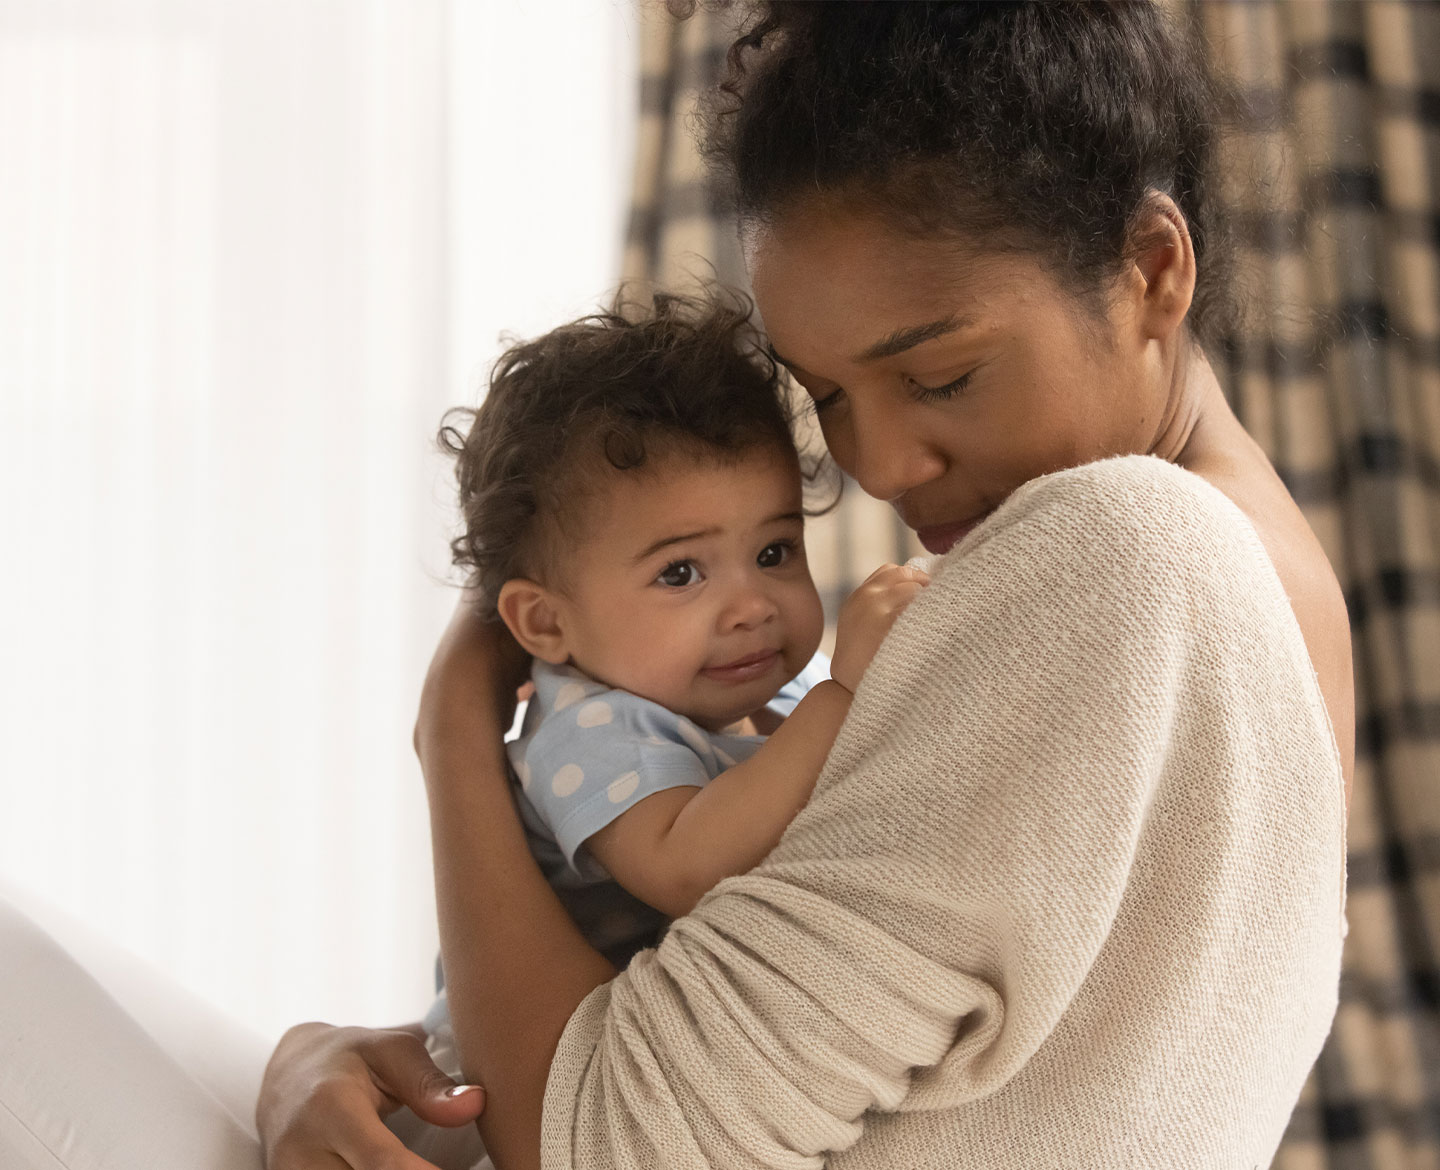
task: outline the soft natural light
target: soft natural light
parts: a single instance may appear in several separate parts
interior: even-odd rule
[[[454,598],[445,578],[449,472],[430,447],[443,408],[476,398],[501,330],[537,331],[592,304],[616,281],[630,174],[636,20],[625,0],[536,5],[513,0],[175,0],[169,3],[9,0],[0,9],[0,384],[0,672],[0,875],[64,908],[267,1034],[304,1017],[380,1023],[417,1018],[429,1000],[435,939],[423,792],[408,742],[422,670]]]

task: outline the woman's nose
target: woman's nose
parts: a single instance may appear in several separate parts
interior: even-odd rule
[[[928,436],[915,432],[906,415],[875,408],[864,411],[853,408],[843,435],[830,439],[830,450],[836,461],[869,496],[891,502],[908,491],[941,475],[945,468],[944,461],[933,447]]]

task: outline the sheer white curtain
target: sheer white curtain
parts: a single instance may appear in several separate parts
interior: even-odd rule
[[[314,1016],[366,1023],[414,1018],[427,1002],[435,940],[423,795],[408,741],[421,672],[455,595],[445,586],[449,477],[430,444],[444,406],[474,399],[500,329],[538,330],[592,303],[615,278],[627,181],[634,19],[621,0],[532,5],[515,0],[0,0],[0,744],[0,875],[58,904],[265,1032]]]

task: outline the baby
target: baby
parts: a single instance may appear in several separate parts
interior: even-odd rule
[[[926,580],[922,572],[891,565],[876,571],[841,608],[833,663],[816,654],[825,620],[803,547],[804,481],[781,376],[751,327],[743,299],[712,291],[696,299],[660,295],[642,314],[619,305],[512,348],[496,364],[488,394],[465,435],[446,425],[440,440],[456,457],[465,531],[452,545],[486,608],[533,657],[534,694],[509,753],[530,846],[547,879],[592,945],[621,967],[724,877],[748,871],[770,851],[809,797],[866,666],[895,618]],[[427,1019],[433,1052],[450,1044],[443,995]]]

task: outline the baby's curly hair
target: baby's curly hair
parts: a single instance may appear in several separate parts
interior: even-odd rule
[[[438,437],[440,447],[455,458],[464,532],[450,543],[455,564],[469,570],[468,584],[479,593],[481,615],[494,621],[499,590],[507,580],[520,576],[555,582],[563,548],[578,538],[591,483],[608,468],[630,472],[668,453],[727,460],[768,448],[797,459],[787,381],[750,320],[752,303],[741,294],[711,286],[692,296],[658,293],[646,302],[631,300],[623,290],[606,309],[509,348],[496,362],[481,406],[448,411]]]

